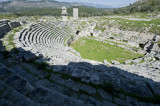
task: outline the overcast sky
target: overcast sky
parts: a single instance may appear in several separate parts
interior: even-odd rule
[[[73,2],[85,2],[89,3],[100,4],[109,6],[114,7],[120,7],[127,6],[131,3],[133,3],[138,0],[57,0],[55,1],[60,1]],[[0,0],[1,1],[7,1],[5,0]]]

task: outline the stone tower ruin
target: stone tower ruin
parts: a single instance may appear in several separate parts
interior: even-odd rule
[[[78,10],[78,6],[74,6],[73,9],[73,19],[78,19],[79,18],[78,13],[79,15]]]
[[[68,13],[67,12],[67,8],[66,7],[62,7],[62,11],[61,16],[62,14],[62,19],[63,21],[67,21],[67,17]]]

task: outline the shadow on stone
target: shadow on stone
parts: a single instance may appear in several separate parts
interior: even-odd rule
[[[24,51],[22,48],[18,48],[8,52],[6,51],[0,51],[0,54],[2,54],[2,60],[0,60],[0,62],[1,62],[8,67],[9,67],[25,62],[23,63],[28,63],[34,65],[38,70],[42,70],[48,73],[46,77],[43,77],[48,79],[46,80],[51,80],[50,76],[55,75],[60,75],[62,79],[63,78],[67,80],[70,79],[82,85],[77,88],[91,96],[99,98],[104,98],[102,97],[109,98],[104,95],[104,91],[108,93],[108,95],[111,95],[116,97],[120,94],[123,94],[127,96],[130,96],[138,100],[145,102],[157,103],[160,104],[160,83],[144,77],[122,70],[116,67],[109,67],[103,64],[95,65],[90,64],[92,63],[82,62],[71,62],[67,65],[49,65],[45,62],[43,62],[47,60],[43,58],[43,56],[38,57],[36,56],[32,53],[28,51]],[[58,81],[62,84],[64,84],[65,83],[61,83],[61,80]],[[37,63],[36,60],[40,60]]]

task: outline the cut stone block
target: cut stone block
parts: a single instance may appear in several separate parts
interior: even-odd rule
[[[74,85],[70,88],[73,90],[77,92],[78,92],[81,86],[81,83],[78,82],[74,83]]]
[[[1,68],[0,71],[0,79],[3,79],[11,75],[12,73],[9,69],[5,68]]]
[[[72,74],[73,77],[78,78],[82,78],[84,76],[85,72],[85,70],[83,70],[75,69],[73,73]]]
[[[96,85],[99,85],[99,81],[100,79],[99,75],[95,74],[93,74],[91,78],[91,82]]]
[[[84,76],[81,80],[82,81],[89,83],[91,79],[91,74],[88,72],[86,72]]]
[[[96,93],[96,89],[88,85],[84,84],[83,84],[80,89],[86,92],[87,93],[91,94],[95,94]]]
[[[92,97],[90,97],[88,101],[88,103],[89,103],[95,106],[101,106],[101,101],[98,100]]]
[[[98,93],[102,96],[101,97],[109,101],[112,101],[112,95],[108,93],[101,89],[98,89]]]
[[[102,106],[119,106],[114,103],[106,101],[103,101],[103,102]]]
[[[37,59],[37,56],[34,54],[28,52],[25,56],[24,54],[24,58],[26,62],[30,62],[29,61]]]

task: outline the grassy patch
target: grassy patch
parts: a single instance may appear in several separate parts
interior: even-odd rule
[[[153,25],[149,31],[156,34],[160,34],[160,26],[159,26]],[[160,25],[160,23],[158,24]],[[160,20],[159,19],[159,21],[160,21]]]
[[[160,19],[152,19],[148,21],[146,20],[131,20],[119,18],[102,18],[104,21],[103,25],[107,25],[109,26],[108,22],[110,22],[113,24],[110,26],[114,26],[116,25],[120,28],[118,29],[125,30],[129,30],[133,31],[146,32],[146,30],[147,29],[148,29],[147,31],[150,32],[157,34],[160,34],[160,26],[159,28],[160,23]]]
[[[118,62],[122,63],[127,60],[129,60],[143,56],[144,55],[133,53],[122,48],[118,47],[114,45],[110,45],[106,43],[101,42],[93,39],[81,38],[75,43],[70,45],[74,48],[74,49],[80,53],[83,58],[87,59],[94,60],[102,62],[104,60],[109,60],[107,61],[115,60],[120,61]]]
[[[19,17],[20,16],[18,16],[15,14],[0,14],[0,19],[6,19],[13,20]]]
[[[115,33],[112,33],[113,36],[117,37],[121,37],[122,36]]]
[[[97,26],[96,24],[96,28],[95,26],[94,30],[98,29],[96,30],[102,30],[100,31],[104,32],[106,28],[102,26]]]
[[[73,35],[67,35],[67,36],[64,40],[64,46],[67,46],[68,45],[68,41],[70,37],[72,41],[74,39]]]
[[[146,61],[142,60],[138,63],[144,63]]]
[[[10,32],[6,34],[3,40],[3,43],[6,49],[7,50],[11,50],[15,48],[15,44],[14,44],[13,40],[15,33],[22,29],[21,25],[20,27],[14,29]],[[4,43],[7,42],[9,43]]]
[[[87,24],[84,20],[81,24],[82,25],[86,25]]]
[[[134,51],[138,51],[139,48],[135,47],[133,47],[132,50]]]

